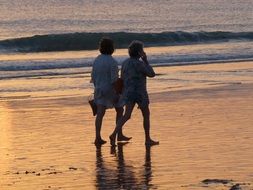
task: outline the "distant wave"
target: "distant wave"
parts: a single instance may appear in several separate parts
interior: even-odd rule
[[[28,62],[26,61],[8,61],[0,63],[0,71],[12,72],[10,77],[9,75],[10,73],[7,73],[7,76],[0,76],[0,80],[3,79],[14,78],[40,76],[44,76],[67,75],[68,73],[75,74],[80,74],[78,70],[82,70],[81,73],[85,72],[90,71],[90,67],[92,66],[92,60],[88,59],[72,59],[68,60],[46,60],[40,61],[32,60]],[[253,61],[252,54],[238,55],[223,54],[219,55],[202,54],[184,55],[163,55],[155,56],[149,59],[151,66],[178,66],[185,65],[208,64],[215,63],[236,62]],[[116,58],[120,64],[126,58],[120,57]],[[36,71],[36,73],[30,72],[31,71]],[[12,76],[17,75],[17,77]],[[17,71],[17,72],[12,71]]]
[[[38,35],[33,36],[29,37],[10,39],[0,41],[0,51],[5,52],[14,52],[12,51],[21,52],[41,52],[60,51],[83,50],[93,50],[98,48],[98,43],[102,36],[108,36],[112,38],[115,42],[117,48],[126,48],[132,40],[140,40],[144,42],[146,46],[155,46],[174,45],[179,44],[198,43],[202,43],[218,41],[239,40],[253,40],[253,32],[236,32],[238,33],[221,31],[213,32],[188,32],[179,31],[175,32],[149,33],[129,33],[125,32],[105,33],[78,33],[60,34]]]
[[[23,71],[42,70],[63,69],[80,68],[89,67],[92,65],[92,61],[88,59],[65,59],[63,60],[60,59],[56,60],[45,60],[39,61],[35,60],[27,61],[5,61],[0,64],[0,71]]]

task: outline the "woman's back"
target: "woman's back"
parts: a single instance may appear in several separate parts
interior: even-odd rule
[[[95,60],[93,64],[92,71],[92,80],[95,88],[94,95],[94,100],[96,104],[99,104],[104,106],[107,108],[112,108],[115,101],[116,96],[115,92],[113,88],[113,84],[118,78],[118,68],[116,60],[115,61],[111,55],[100,54]]]
[[[102,88],[109,85],[113,85],[111,84],[116,81],[118,77],[118,68],[116,60],[110,55],[108,55],[100,54],[95,60],[93,64],[92,73],[92,78],[95,88]]]
[[[145,65],[145,63],[137,59],[133,58],[128,58],[123,62],[121,72],[121,76],[124,81],[124,85],[127,91],[131,90],[141,93],[141,92],[145,92],[147,90],[146,85],[146,76],[155,75],[154,71],[153,70],[149,65]]]

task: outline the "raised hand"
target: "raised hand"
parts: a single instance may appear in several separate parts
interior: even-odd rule
[[[144,63],[148,64],[147,56],[145,52],[143,51],[139,53],[140,57],[143,61]]]

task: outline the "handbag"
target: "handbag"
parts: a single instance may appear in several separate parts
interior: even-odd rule
[[[114,88],[117,94],[122,94],[123,89],[124,85],[124,82],[122,78],[118,78],[115,83]]]

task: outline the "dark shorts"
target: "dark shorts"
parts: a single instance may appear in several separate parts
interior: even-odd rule
[[[144,93],[128,92],[127,94],[126,92],[124,99],[126,104],[131,103],[137,103],[139,107],[144,107],[148,105],[149,105],[149,98],[147,93],[146,92]]]

